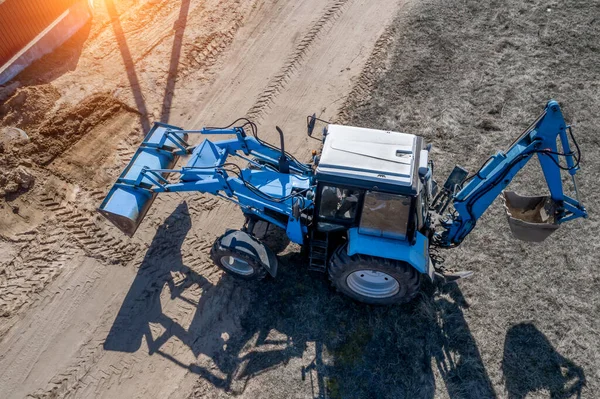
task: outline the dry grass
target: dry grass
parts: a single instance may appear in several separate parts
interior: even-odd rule
[[[600,322],[600,279],[596,261],[600,251],[596,213],[600,203],[598,176],[600,169],[600,4],[594,1],[486,0],[420,1],[398,17],[390,67],[380,78],[370,99],[349,111],[351,124],[405,131],[422,135],[434,145],[438,181],[443,179],[456,162],[473,171],[496,150],[502,149],[538,115],[549,98],[561,101],[568,121],[572,123],[584,154],[579,182],[582,195],[591,219],[566,225],[542,244],[525,244],[512,238],[499,203],[495,204],[460,248],[444,252],[448,266],[477,271],[473,278],[432,294],[432,287],[425,287],[424,294],[408,306],[385,308],[356,304],[331,291],[323,279],[302,271],[305,260],[298,255],[283,257],[280,277],[253,287],[257,298],[243,324],[247,335],[231,339],[221,357],[222,371],[232,378],[219,386],[231,390],[232,379],[242,379],[249,386],[261,386],[259,397],[302,397],[300,377],[314,378],[314,397],[373,398],[538,398],[597,397],[600,387]],[[537,167],[529,167],[510,187],[522,194],[537,194],[546,190]],[[198,391],[199,396],[227,396],[221,391]],[[268,338],[275,334],[286,338],[275,342]]]

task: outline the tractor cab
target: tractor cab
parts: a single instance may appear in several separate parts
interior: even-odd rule
[[[423,138],[414,135],[396,132],[337,125],[329,125],[325,142],[316,172],[317,186],[315,212],[318,230],[324,232],[343,231],[353,229],[360,235],[396,240],[413,240],[415,231],[423,226],[427,211],[424,185],[419,173],[424,177],[427,172],[427,150],[423,149]]]

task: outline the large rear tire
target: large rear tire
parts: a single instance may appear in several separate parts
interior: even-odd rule
[[[211,249],[211,257],[215,264],[229,274],[238,279],[246,281],[255,281],[263,279],[266,275],[267,271],[258,257],[243,249],[249,246],[242,240],[238,241],[234,246],[227,246],[222,244],[223,235],[216,240]],[[254,240],[250,236],[245,235],[245,240]]]
[[[363,303],[381,305],[402,304],[410,301],[418,294],[420,283],[420,273],[409,264],[399,261],[357,254],[352,256],[347,256],[347,245],[341,245],[332,256],[328,269],[330,280],[336,289],[353,299]]]

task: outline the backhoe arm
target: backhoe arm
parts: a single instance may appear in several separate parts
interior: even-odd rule
[[[558,224],[580,217],[587,217],[587,212],[579,201],[564,194],[560,170],[567,170],[572,177],[576,194],[575,174],[579,168],[580,152],[569,126],[566,125],[558,103],[552,99],[547,105],[541,116],[522,134],[512,144],[506,152],[501,151],[491,157],[478,172],[462,182],[462,186],[452,199],[455,212],[442,222],[443,231],[436,234],[436,240],[442,248],[459,245],[474,227],[477,221],[517,174],[534,155],[538,157],[550,192],[550,196],[555,206],[554,222]],[[567,135],[571,135],[576,152],[572,151]],[[565,157],[566,166],[560,163],[560,157]],[[558,145],[560,139],[560,150]]]

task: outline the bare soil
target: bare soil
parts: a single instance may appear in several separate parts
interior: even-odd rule
[[[2,89],[1,127],[22,129],[30,138],[10,144],[5,157],[13,171],[23,167],[34,177],[34,186],[20,187],[4,197],[0,226],[3,255],[0,276],[2,318],[0,322],[0,397],[73,397],[186,396],[192,392],[202,370],[210,370],[205,379],[228,378],[232,384],[215,389],[221,392],[243,392],[244,379],[227,376],[227,369],[220,370],[218,356],[226,341],[242,332],[240,321],[256,292],[223,277],[207,255],[216,236],[242,222],[236,208],[208,196],[192,195],[158,198],[134,239],[125,238],[94,211],[112,183],[132,155],[150,124],[156,120],[194,127],[225,124],[246,114],[264,126],[262,138],[274,140],[276,122],[288,132],[288,148],[306,159],[318,145],[304,136],[303,120],[307,109],[319,111],[324,118],[334,117],[374,49],[384,46],[379,38],[402,2],[389,2],[382,6],[367,2],[344,0],[296,2],[276,1],[157,1],[97,0],[94,21],[58,50],[36,63]]]
[[[289,2],[278,0],[235,1],[97,0],[94,21],[60,49],[36,63],[0,90],[0,128],[22,128],[30,139],[2,146],[0,183],[4,192],[0,214],[0,397],[28,397],[369,398],[593,398],[600,387],[599,327],[600,283],[594,260],[600,252],[595,214],[600,202],[596,184],[600,161],[600,142],[594,131],[599,124],[600,6],[589,0],[546,2],[535,0],[484,1],[440,0],[374,2],[355,0]],[[578,187],[591,219],[565,225],[542,244],[525,244],[512,238],[499,200],[460,248],[438,254],[450,268],[476,271],[473,279],[439,288],[424,283],[422,295],[404,307],[374,307],[355,303],[332,291],[324,275],[307,273],[300,249],[291,244],[280,256],[280,276],[254,284],[240,284],[222,273],[208,258],[214,238],[242,222],[235,206],[205,195],[159,196],[135,237],[126,238],[94,212],[115,177],[127,162],[152,121],[159,120],[192,128],[226,124],[245,114],[259,122],[262,137],[276,144],[275,123],[286,131],[286,147],[306,161],[319,143],[305,136],[303,121],[307,113],[356,125],[417,133],[433,144],[437,179],[441,182],[456,162],[472,171],[526,127],[552,97],[560,101],[584,152]],[[510,187],[521,194],[542,195],[546,187],[538,167],[531,166]]]

